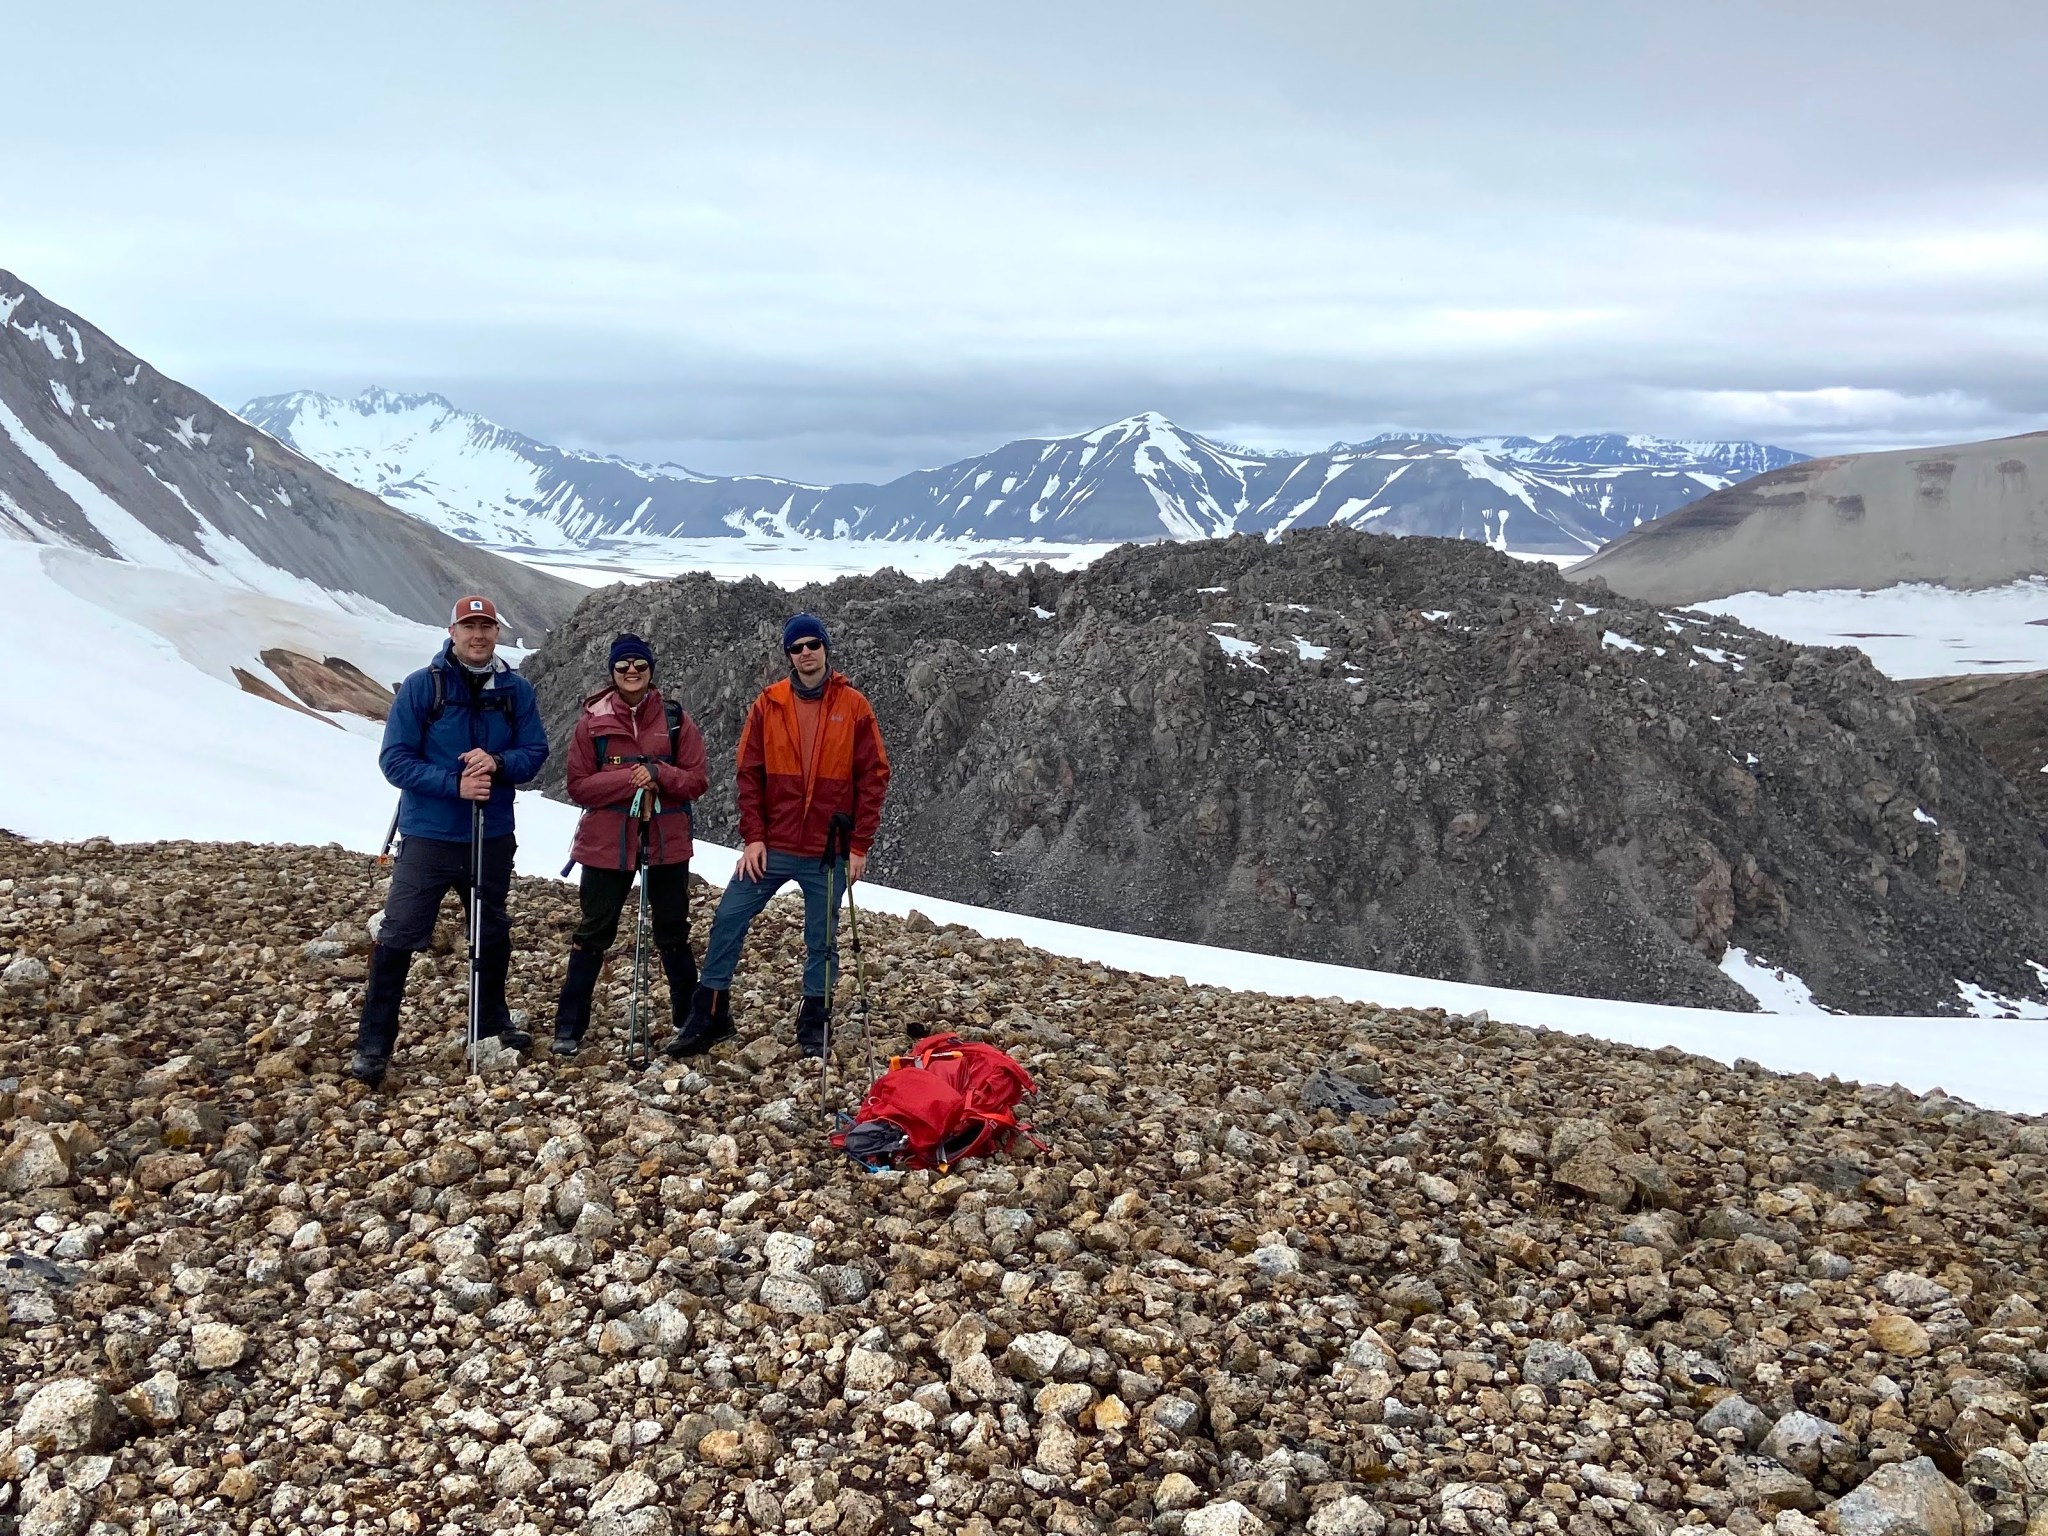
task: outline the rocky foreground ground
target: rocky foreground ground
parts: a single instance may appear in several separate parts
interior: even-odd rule
[[[796,930],[774,909],[737,991],[743,1039],[692,1069],[619,1065],[616,982],[585,1058],[465,1074],[459,949],[416,968],[404,1051],[383,1093],[337,1075],[356,1003],[374,871],[340,849],[0,845],[1,1283],[6,1287],[0,1516],[22,1533],[331,1532],[1091,1532],[1666,1536],[1679,1525],[1746,1536],[2016,1536],[2048,1530],[2048,1349],[2041,1308],[2048,1127],[1945,1099],[1639,1051],[1472,1017],[1240,995],[1120,974],[924,923],[872,920],[867,944],[885,1052],[908,1023],[959,1025],[1016,1050],[1043,1082],[1036,1117],[1054,1148],[940,1175],[868,1176],[824,1147],[815,1071],[788,1048]],[[567,887],[521,881],[514,1003],[544,1013],[573,915]]]

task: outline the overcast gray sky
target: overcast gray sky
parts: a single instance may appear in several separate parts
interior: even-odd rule
[[[717,470],[866,479],[1148,409],[1250,445],[1313,446],[1398,425],[1471,433],[1605,429],[1762,438],[1806,449],[1952,441],[2048,427],[2048,8],[2033,0],[1787,0],[1362,3],[940,3],[365,0],[321,8],[120,1],[14,9],[7,18],[7,135],[0,143],[0,263],[223,404],[294,388],[431,388],[537,437]]]

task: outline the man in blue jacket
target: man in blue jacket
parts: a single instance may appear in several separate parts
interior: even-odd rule
[[[479,1031],[518,1051],[531,1045],[531,1036],[512,1027],[505,992],[512,947],[506,903],[514,864],[514,786],[536,777],[549,752],[532,687],[495,654],[500,622],[490,599],[471,595],[455,604],[446,645],[429,666],[409,675],[399,689],[385,728],[379,762],[385,778],[402,791],[398,828],[403,839],[372,956],[350,1076],[373,1087],[381,1082],[395,1046],[400,1006],[413,955],[428,946],[442,900],[451,888],[470,900],[471,803],[483,803]]]

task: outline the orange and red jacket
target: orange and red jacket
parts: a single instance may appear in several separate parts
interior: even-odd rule
[[[874,714],[866,698],[835,671],[826,681],[811,763],[802,762],[801,737],[792,682],[788,677],[765,688],[753,703],[741,735],[737,756],[738,821],[743,842],[763,842],[773,851],[800,856],[823,856],[832,815],[850,812],[854,821],[849,850],[865,855],[878,829],[891,769]]]

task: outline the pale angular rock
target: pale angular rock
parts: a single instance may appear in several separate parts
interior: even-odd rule
[[[903,1426],[915,1433],[921,1434],[929,1430],[936,1422],[936,1415],[916,1400],[910,1399],[891,1404],[883,1410],[881,1417],[887,1422]]]
[[[33,1393],[23,1410],[15,1430],[16,1442],[58,1452],[100,1449],[105,1445],[116,1423],[116,1408],[106,1392],[95,1382],[79,1378],[65,1378],[48,1383]]]
[[[1725,1427],[1741,1431],[1744,1448],[1753,1450],[1760,1446],[1771,1428],[1771,1419],[1741,1394],[1728,1394],[1717,1401],[1697,1420],[1700,1433],[1715,1438]]]
[[[798,1234],[777,1232],[769,1235],[765,1241],[763,1251],[769,1273],[780,1275],[800,1275],[808,1273],[815,1261],[818,1245],[811,1238]]]
[[[1930,1309],[1950,1299],[1952,1294],[1948,1287],[1918,1272],[1894,1269],[1880,1278],[1876,1286],[1878,1294],[1893,1305],[1916,1311]]]
[[[1529,1384],[1542,1387],[1552,1387],[1566,1381],[1596,1382],[1597,1376],[1585,1355],[1576,1349],[1553,1340],[1535,1340],[1526,1350],[1521,1365],[1522,1379]]]
[[[983,1352],[988,1336],[987,1322],[975,1314],[969,1313],[963,1315],[935,1339],[932,1348],[939,1360],[946,1364],[956,1366],[970,1356]]]
[[[1990,1536],[1992,1519],[1942,1474],[1930,1458],[1924,1457],[1880,1466],[1865,1481],[1829,1508],[1837,1536]]]
[[[1004,1352],[1002,1365],[1014,1378],[1026,1382],[1037,1382],[1057,1376],[1062,1379],[1075,1379],[1088,1373],[1088,1355],[1064,1335],[1046,1331],[1018,1335]]]
[[[1759,1452],[1809,1479],[1816,1477],[1824,1466],[1845,1458],[1853,1460],[1853,1449],[1839,1427],[1814,1415],[1802,1412],[1792,1412],[1782,1416],[1759,1445]]]
[[[0,1151],[0,1188],[17,1193],[67,1186],[73,1178],[74,1164],[68,1144],[59,1138],[49,1127],[33,1121],[20,1121],[5,1151]]]
[[[1932,1347],[1930,1337],[1925,1327],[1911,1317],[1901,1314],[1884,1314],[1873,1319],[1865,1331],[1874,1348],[1899,1358],[1914,1359],[1927,1354]]]
[[[202,1371],[230,1370],[241,1363],[248,1353],[249,1343],[247,1334],[241,1329],[232,1325],[210,1322],[197,1324],[192,1329],[192,1360],[195,1368]]]
[[[91,1517],[91,1508],[81,1496],[69,1487],[54,1489],[43,1495],[21,1519],[17,1527],[18,1536],[80,1536]]]
[[[1179,1511],[1191,1509],[1202,1500],[1201,1488],[1183,1473],[1170,1471],[1158,1482],[1152,1501],[1155,1508],[1164,1511]]]
[[[1723,1478],[1728,1493],[1738,1504],[1755,1507],[1807,1510],[1817,1508],[1821,1501],[1808,1478],[1766,1455],[1730,1457],[1723,1465]]]
[[[678,1536],[673,1517],[664,1509],[644,1507],[621,1513],[593,1514],[579,1529],[579,1536]]]
[[[1230,1500],[1211,1504],[1187,1513],[1182,1529],[1185,1536],[1269,1536],[1270,1526],[1242,1502]]]
[[[543,1474],[527,1455],[523,1446],[514,1441],[506,1441],[492,1449],[484,1464],[485,1473],[498,1495],[505,1498],[522,1498],[542,1483]]]
[[[165,1428],[178,1423],[181,1413],[180,1384],[175,1374],[167,1370],[158,1372],[128,1390],[119,1398],[119,1406],[136,1418],[154,1428]]]
[[[885,1351],[858,1347],[848,1353],[843,1372],[842,1385],[846,1391],[869,1393],[885,1390],[901,1378],[902,1367],[895,1357]]]
[[[778,1313],[796,1316],[811,1316],[823,1313],[826,1309],[825,1297],[816,1283],[808,1276],[790,1273],[772,1273],[764,1278],[759,1295],[761,1304]]]
[[[1284,1243],[1270,1243],[1256,1248],[1250,1257],[1251,1266],[1261,1274],[1274,1278],[1299,1274],[1303,1267],[1303,1258],[1299,1251]]]
[[[590,1506],[590,1517],[626,1514],[656,1502],[660,1495],[659,1486],[645,1473],[636,1469],[630,1469],[619,1474],[605,1491]]]
[[[1072,1477],[1079,1469],[1080,1450],[1078,1438],[1063,1418],[1053,1414],[1040,1421],[1032,1463],[1040,1470],[1057,1477]]]
[[[639,1313],[635,1331],[643,1341],[665,1356],[674,1357],[687,1347],[693,1331],[690,1317],[672,1302],[661,1299]]]
[[[767,1481],[758,1479],[749,1485],[743,1503],[748,1518],[756,1529],[771,1531],[780,1528],[783,1518],[782,1503]]]
[[[1042,1416],[1055,1416],[1073,1421],[1094,1403],[1094,1389],[1083,1382],[1055,1382],[1042,1387],[1033,1399],[1033,1409]]]
[[[1438,1504],[1441,1511],[1480,1515],[1505,1520],[1511,1508],[1506,1490],[1496,1484],[1460,1482],[1444,1484],[1438,1496]]]
[[[1307,1523],[1308,1536],[1381,1536],[1386,1527],[1386,1518],[1370,1500],[1360,1495],[1347,1495],[1323,1505],[1311,1514]]]

